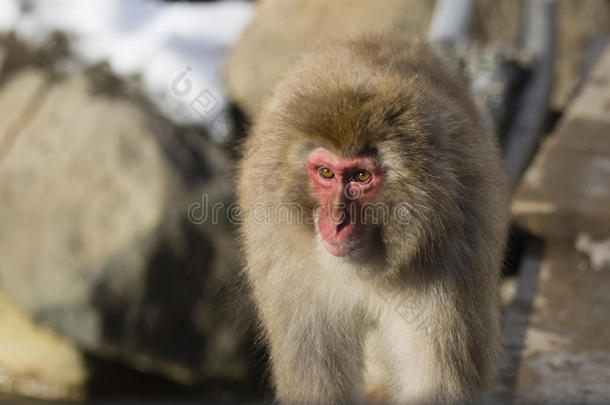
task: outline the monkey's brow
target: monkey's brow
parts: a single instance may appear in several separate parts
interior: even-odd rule
[[[365,145],[358,153],[358,156],[362,156],[376,158],[378,157],[378,151],[377,147],[369,145]]]

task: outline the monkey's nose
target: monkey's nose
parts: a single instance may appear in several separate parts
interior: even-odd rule
[[[350,224],[350,218],[349,213],[346,209],[343,216],[343,220],[337,225],[337,233],[338,233],[343,229]]]

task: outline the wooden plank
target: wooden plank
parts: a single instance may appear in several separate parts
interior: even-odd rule
[[[610,313],[608,309],[610,305],[610,267],[597,269],[589,263],[588,259],[577,251],[571,242],[552,242],[547,244],[537,280],[536,294],[532,304],[515,380],[514,395],[515,403],[592,404],[610,403]],[[513,331],[507,330],[509,336]]]
[[[512,208],[516,223],[531,232],[549,239],[571,239],[583,231],[595,236],[610,236],[610,47],[607,47],[601,59],[580,94],[569,108],[556,133],[544,142],[532,165],[527,171],[516,192]]]

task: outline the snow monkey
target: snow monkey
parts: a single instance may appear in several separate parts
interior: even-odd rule
[[[398,40],[382,36],[370,36],[330,44],[304,57],[280,82],[251,128],[240,167],[237,191],[241,215],[241,236],[246,264],[245,273],[255,301],[262,333],[269,346],[272,378],[278,402],[286,404],[360,404],[370,399],[392,404],[455,403],[478,395],[493,388],[500,349],[498,286],[508,222],[508,187],[494,136],[485,128],[458,72],[424,43]]]

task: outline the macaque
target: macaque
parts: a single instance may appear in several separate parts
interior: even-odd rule
[[[239,170],[237,193],[241,211],[241,236],[246,262],[245,273],[255,301],[264,339],[269,345],[272,377],[278,401],[285,404],[355,404],[369,401],[393,404],[441,404],[465,401],[493,388],[500,352],[498,285],[508,223],[508,188],[494,136],[485,128],[458,72],[424,43],[398,40],[383,36],[370,36],[330,44],[304,57],[278,85],[253,125]]]

